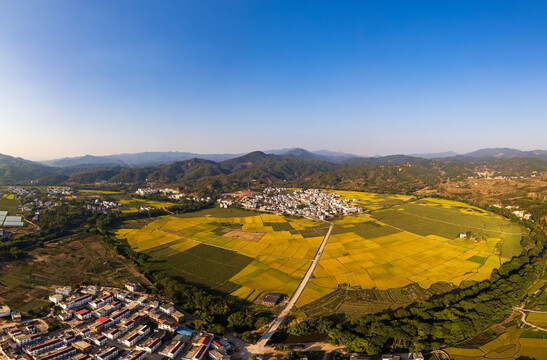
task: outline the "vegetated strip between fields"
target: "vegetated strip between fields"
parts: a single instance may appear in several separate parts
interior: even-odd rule
[[[238,253],[253,255],[258,256],[262,256],[282,259],[301,260],[311,262],[313,261],[313,259],[299,258],[270,255],[261,254],[242,250],[238,250],[227,248],[221,246],[208,243],[178,235],[167,231],[161,228],[157,228],[156,230],[174,236],[178,237],[182,239],[213,247],[219,248],[224,250],[231,251]]]

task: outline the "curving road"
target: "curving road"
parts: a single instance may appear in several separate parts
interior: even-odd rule
[[[303,279],[287,305],[279,315],[272,323],[268,329],[255,345],[249,350],[256,354],[264,354],[264,347],[278,328],[286,319],[304,290],[314,271],[324,250],[333,228],[335,224],[329,222],[330,226],[328,231],[323,240],[313,260],[311,265]]]
[[[542,311],[527,310],[527,309],[518,308],[514,307],[513,310],[517,311],[522,314],[522,316],[521,321],[525,324],[531,327],[541,331],[547,332],[547,329],[545,329],[530,323],[526,321],[527,314],[525,311],[529,312],[540,313],[546,313]]]

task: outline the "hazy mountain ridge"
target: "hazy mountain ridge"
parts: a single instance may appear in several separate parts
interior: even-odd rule
[[[408,154],[408,156],[425,158],[426,159],[442,158],[458,156],[459,154],[453,151],[445,151],[447,152],[431,153],[426,153]]]
[[[139,182],[150,181],[169,182],[190,181],[222,177],[233,181],[259,179],[266,181],[279,181],[292,180],[304,177],[317,177],[317,174],[336,173],[347,182],[350,171],[360,167],[371,168],[381,166],[407,165],[431,169],[436,165],[448,174],[469,174],[481,166],[489,166],[507,170],[544,169],[544,162],[547,158],[547,150],[523,151],[508,148],[482,149],[467,154],[449,157],[433,156],[441,154],[428,154],[433,158],[417,157],[402,154],[377,157],[361,157],[323,151],[323,155],[298,148],[278,150],[281,155],[256,151],[240,156],[233,157],[229,154],[216,154],[208,157],[230,158],[218,161],[194,157],[189,159],[158,165],[134,166],[131,161],[153,162],[168,156],[176,157],[195,155],[181,152],[124,154],[114,160],[108,157],[96,157],[90,155],[78,158],[57,159],[64,166],[54,167],[5,155],[0,155],[0,184],[22,183],[42,179],[55,179],[59,182],[66,180],[79,183],[92,183],[100,181],[123,182]],[[87,164],[78,164],[81,160]],[[358,177],[358,172],[353,173]]]
[[[383,161],[364,160],[357,159],[384,159],[390,157],[403,156],[426,159],[447,158],[459,156],[477,158],[509,158],[513,157],[522,158],[539,158],[547,160],[547,150],[522,151],[517,149],[505,148],[496,148],[482,149],[462,155],[452,151],[433,153],[408,154],[368,157],[341,152],[335,152],[326,150],[310,151],[300,148],[286,148],[282,149],[262,151],[267,155],[290,156],[297,159],[311,159],[327,161],[333,163],[349,163],[356,164],[360,163],[367,164],[381,163]],[[246,155],[241,153],[237,154],[201,154],[185,152],[144,152],[131,154],[127,153],[103,156],[86,155],[79,157],[69,157],[39,162],[44,165],[63,168],[120,166],[129,167],[135,167],[154,166],[198,158],[211,161],[219,162],[240,157]]]
[[[117,166],[134,167],[149,166],[173,163],[174,162],[188,160],[194,158],[199,158],[212,161],[221,161],[240,156],[244,154],[197,154],[185,152],[143,152],[130,154],[128,153],[103,156],[99,156],[87,155],[79,157],[69,157],[58,159],[44,161],[40,162],[45,165],[60,167],[90,166],[94,165],[99,166]]]
[[[39,162],[47,166],[62,167],[70,167],[85,166],[90,167],[94,165],[99,166],[116,166],[137,167],[158,165],[165,164],[197,158],[218,162],[240,157],[245,155],[244,153],[228,154],[201,154],[185,152],[144,152],[129,154],[130,153],[101,156],[88,155],[77,157],[68,157],[57,159],[43,161]],[[265,154],[282,155],[293,155],[300,158],[313,158],[337,163],[349,158],[356,157],[355,155],[339,152],[332,152],[324,150],[313,152],[299,148],[288,148],[284,149],[264,151]]]
[[[543,150],[523,151],[517,149],[507,148],[490,148],[486,149],[482,149],[461,155],[465,157],[482,158],[539,158],[547,161],[547,150]]]

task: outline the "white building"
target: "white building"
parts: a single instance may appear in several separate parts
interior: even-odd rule
[[[0,317],[7,317],[11,315],[11,309],[6,305],[4,305],[0,307]]]
[[[60,303],[64,300],[64,296],[61,294],[53,294],[49,296],[49,300],[56,304],[56,305]]]
[[[71,286],[63,286],[61,287],[56,287],[55,292],[55,293],[67,296],[70,296],[72,292],[72,290]]]

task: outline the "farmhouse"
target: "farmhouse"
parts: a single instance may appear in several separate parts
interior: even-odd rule
[[[18,322],[22,320],[22,317],[20,313],[18,312],[11,311],[11,317],[13,321]]]
[[[49,296],[49,300],[55,304],[57,304],[56,305],[60,303],[64,300],[64,296],[60,294],[53,294]]]
[[[134,292],[138,290],[139,286],[137,284],[131,283],[126,283],[125,286],[126,289],[132,292]]]
[[[273,306],[277,305],[282,298],[282,295],[277,293],[269,293],[265,295],[262,301],[263,304],[269,306]]]

